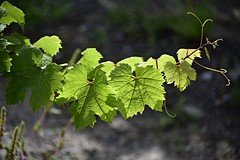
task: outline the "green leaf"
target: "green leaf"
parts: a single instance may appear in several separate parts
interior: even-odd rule
[[[138,65],[138,67],[144,67],[151,66],[156,69],[157,69],[157,61],[156,63],[157,60],[151,57],[145,62],[140,63],[142,62],[140,62]]]
[[[136,66],[141,62],[143,62],[143,57],[131,57],[124,59],[118,62],[117,65],[124,64],[129,64],[127,65],[131,66],[132,70],[135,70]]]
[[[77,64],[81,64],[85,65],[89,73],[95,66],[97,66],[98,65],[100,60],[102,57],[101,53],[100,53],[94,48],[89,48],[85,50],[81,53],[83,55],[79,61],[78,60]]]
[[[9,36],[5,36],[5,39],[8,40],[8,41],[10,44],[8,48],[11,52],[15,53],[24,46],[27,45],[31,45],[30,41],[27,37],[20,35],[16,33],[14,33]]]
[[[28,86],[30,84],[26,83],[30,81],[30,78],[28,77],[22,76],[22,77],[19,75],[20,76],[12,77],[10,80],[7,86],[6,93],[6,103],[9,104],[16,104],[20,102],[21,101],[23,101],[26,95],[26,90],[27,92]]]
[[[29,85],[31,92],[30,103],[34,111],[42,107],[47,105],[48,103],[53,101],[54,99],[55,94],[54,92],[58,90],[62,87],[62,85],[61,81],[63,80],[63,76],[61,72],[59,71],[61,68],[61,67],[55,64],[49,64],[45,69],[41,70],[36,70],[39,71],[34,73],[36,74],[33,74],[29,83]]]
[[[13,65],[11,69],[11,76],[24,75],[31,75],[39,64],[41,64],[42,57],[42,53],[39,49],[34,47],[31,45],[25,45],[25,46],[18,50],[17,54],[14,54],[12,57],[12,63]]]
[[[25,45],[20,49],[18,50],[17,54],[22,54],[25,59],[26,57],[25,61],[21,61],[22,65],[22,66],[29,65],[27,64],[28,62],[29,64],[30,65],[32,65],[32,61],[36,66],[41,66],[42,64],[42,60],[43,54],[41,50],[37,48],[32,45]],[[19,67],[21,67],[20,65]]]
[[[25,98],[26,90],[31,90],[30,103],[34,111],[48,104],[49,102],[54,100],[55,91],[61,88],[62,84],[61,82],[63,78],[63,76],[61,72],[58,71],[62,68],[54,64],[48,65],[46,68],[42,69],[38,67],[38,63],[41,63],[42,58],[42,54],[40,50],[30,45],[27,45],[18,51],[18,54],[12,56],[12,62],[13,65],[11,69],[10,76],[10,81],[7,87],[6,100],[8,104],[15,104],[21,101]]]
[[[6,47],[7,47],[8,44],[9,46],[9,41],[8,43],[6,39],[0,38],[0,72],[4,71],[9,72],[10,72],[10,70],[12,63],[11,65],[11,60],[12,60],[9,55],[9,52]]]
[[[26,49],[31,47],[30,46],[26,46],[21,50],[18,51],[20,52],[16,55],[13,55],[12,59],[13,57],[12,63],[13,65],[11,69],[10,76],[10,81],[7,87],[6,96],[7,105],[8,104],[16,104],[20,101],[23,101],[25,97],[26,91],[29,85],[29,83],[31,79],[31,77],[35,72],[37,70],[36,65],[33,60],[34,59],[36,59],[33,57],[41,56],[39,52],[35,51],[35,55],[33,54],[33,50],[29,49],[30,50]]]
[[[5,23],[3,24],[9,25],[13,22],[19,23],[18,24],[22,27],[20,28],[24,29],[25,21],[25,17],[24,19],[25,14],[22,11],[22,10],[10,4],[9,2],[5,1],[1,4],[1,8],[2,7],[7,11],[7,15],[3,17],[0,19],[0,23]]]
[[[184,61],[183,62],[179,64],[181,65],[176,65],[176,62],[172,63],[173,62],[167,62],[165,66],[164,67],[164,71],[166,79],[168,84],[174,83],[174,87],[175,85],[180,91],[184,91],[189,84],[190,84],[190,80],[196,80],[196,73],[195,69],[192,68],[188,62]]]
[[[52,36],[45,36],[41,38],[36,42],[34,44],[36,47],[41,48],[48,54],[53,57],[55,55],[58,53],[60,48],[62,48],[61,43],[62,43],[58,36],[54,36],[56,35]]]
[[[116,92],[117,96],[121,103],[117,103],[115,104],[119,109],[123,117],[127,118],[131,117],[139,112],[142,113],[144,110],[144,106],[147,105],[151,108],[158,111],[162,111],[162,103],[164,99],[164,95],[165,91],[162,85],[164,82],[162,75],[158,70],[151,67],[150,66],[146,67],[137,67],[135,73],[136,71],[136,76],[133,75],[131,67],[127,64],[121,64],[115,68],[111,73],[110,77],[111,77],[110,85],[113,87]]]
[[[113,69],[115,68],[115,64],[114,63],[110,61],[106,61],[106,62],[101,63],[97,66],[89,73],[88,77],[89,79],[93,79],[94,75],[95,77],[95,72],[99,70],[100,69],[105,72],[105,73],[107,77],[108,80],[110,75],[110,74]]]
[[[28,45],[32,44],[30,43],[30,39],[17,33],[14,33],[9,36],[5,36],[5,40],[6,39],[11,43],[14,45],[21,45],[21,47],[26,44],[30,44]]]
[[[177,56],[179,61],[183,60],[186,56],[190,55],[188,59],[187,57],[185,60],[186,61],[191,65],[192,65],[193,61],[196,57],[201,58],[201,52],[200,50],[192,49],[179,49],[177,52]]]
[[[76,64],[73,68],[69,70],[65,76],[64,85],[61,92],[57,98],[57,102],[64,103],[68,102],[75,101],[71,106],[72,113],[74,117],[75,124],[77,128],[83,128],[89,125],[89,126],[93,127],[94,123],[96,122],[95,115],[98,115],[102,120],[107,122],[111,122],[116,115],[115,108],[110,106],[106,104],[107,96],[114,93],[112,88],[108,85],[107,80],[105,73],[101,70],[95,71],[95,75],[93,80],[88,80],[88,68],[81,64]]]
[[[58,95],[56,103],[62,104],[77,100],[79,96],[82,96],[79,93],[80,89],[78,89],[88,85],[87,74],[87,70],[85,66],[80,64],[76,64],[78,65],[73,66],[73,68],[67,70],[67,74],[65,75],[64,84],[62,91],[59,92],[59,97]]]
[[[158,68],[162,73],[164,70],[164,66],[165,66],[167,62],[176,63],[175,58],[172,56],[165,54],[161,55],[157,60]]]

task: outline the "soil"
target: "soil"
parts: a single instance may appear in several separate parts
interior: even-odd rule
[[[239,98],[240,88],[239,82],[240,78],[240,55],[238,47],[240,43],[240,34],[239,30],[240,22],[240,5],[238,0],[229,2],[221,1],[213,1],[211,7],[215,23],[214,29],[209,34],[210,39],[221,38],[225,39],[214,52],[211,62],[201,61],[212,67],[218,68],[222,67],[228,69],[228,74],[232,82],[230,87],[225,87],[226,81],[220,74],[210,72],[196,66],[198,73],[198,80],[194,82],[182,93],[172,86],[166,86],[167,96],[167,106],[170,114],[176,114],[175,118],[168,117],[165,112],[161,113],[152,111],[147,107],[143,114],[126,120],[122,118],[120,114],[109,124],[102,122],[99,118],[93,129],[89,127],[77,131],[72,124],[67,126],[62,149],[57,150],[56,145],[61,139],[59,135],[61,131],[67,124],[71,116],[67,106],[56,106],[46,117],[43,124],[38,133],[33,133],[32,128],[41,115],[44,109],[32,112],[27,99],[16,106],[7,106],[7,124],[6,129],[10,133],[5,135],[4,142],[8,143],[14,128],[22,119],[26,125],[24,132],[26,143],[27,159],[50,159],[50,155],[54,154],[56,159],[67,160],[240,160],[240,102]],[[83,50],[88,47],[96,47],[103,55],[105,60],[119,61],[124,58],[135,55],[146,57],[157,57],[162,53],[175,53],[180,47],[191,47],[196,45],[196,40],[184,38],[168,29],[152,44],[148,43],[146,34],[138,31],[126,30],[110,23],[106,19],[106,12],[119,3],[106,0],[71,0],[71,12],[59,22],[26,31],[27,36],[34,40],[44,35],[58,34],[63,42],[63,51],[54,59],[59,63],[66,62],[78,46]],[[160,12],[165,15],[169,8],[173,9],[174,5],[161,0],[155,1],[150,0],[148,6],[152,12]],[[1,78],[0,89],[0,106],[6,105],[4,101],[5,90],[7,82]],[[0,156],[4,157],[4,153],[0,152]]]

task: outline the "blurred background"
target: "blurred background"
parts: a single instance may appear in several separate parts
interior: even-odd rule
[[[217,69],[224,68],[228,70],[228,75],[231,80],[231,86],[225,87],[226,81],[222,75],[205,70],[196,66],[198,77],[196,82],[192,82],[185,92],[181,93],[175,88],[171,86],[166,86],[167,95],[167,106],[170,113],[178,115],[173,119],[165,113],[158,113],[146,108],[145,112],[130,119],[125,120],[119,116],[115,118],[111,125],[100,121],[97,122],[94,128],[81,129],[76,131],[73,126],[67,132],[65,138],[65,145],[59,152],[56,159],[93,160],[225,160],[240,160],[240,54],[239,50],[240,40],[240,0],[225,0],[173,0],[169,1],[159,0],[46,0],[39,1],[25,0],[8,0],[14,5],[22,9],[26,15],[26,24],[24,34],[30,38],[33,43],[43,36],[48,35],[58,35],[63,43],[63,48],[55,58],[56,63],[64,63],[68,61],[77,47],[83,50],[89,47],[95,47],[104,57],[103,61],[111,60],[115,62],[131,56],[142,56],[146,60],[150,57],[158,58],[163,53],[174,55],[179,48],[198,48],[200,39],[200,24],[193,16],[187,15],[189,11],[194,13],[203,21],[208,18],[212,19],[215,23],[208,23],[205,28],[205,35],[211,41],[221,38],[224,40],[216,50],[210,50],[211,62],[205,56],[199,62]],[[47,115],[43,126],[31,145],[27,147],[29,154],[36,159],[46,159],[54,149],[59,138],[58,133],[66,124],[70,116],[68,106],[58,107]],[[25,134],[26,138],[30,135],[32,127],[41,114],[41,109],[33,114],[27,100],[17,106],[8,106],[7,111],[8,115],[7,122],[9,131],[23,119],[26,124]],[[4,98],[4,81],[1,85],[0,106],[5,105]],[[16,25],[10,29],[22,32]]]

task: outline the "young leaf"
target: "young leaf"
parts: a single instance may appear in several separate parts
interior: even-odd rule
[[[208,59],[209,61],[210,59],[210,54],[206,46],[205,48],[204,46],[204,50],[206,55]]]
[[[98,65],[100,60],[102,57],[101,53],[100,53],[94,48],[89,48],[85,50],[81,53],[83,55],[81,59],[77,62],[77,64],[81,64],[85,65],[89,73],[95,66],[97,66]]]
[[[164,70],[164,66],[165,66],[167,62],[176,63],[175,58],[172,56],[165,54],[161,55],[157,60],[158,68],[162,73]]]
[[[176,61],[175,63],[169,62],[168,61],[164,67],[164,71],[166,78],[168,84],[174,83],[174,87],[175,85],[180,91],[184,91],[189,84],[190,84],[190,80],[196,80],[196,73],[195,69],[192,68],[188,62],[184,61],[183,62],[179,64],[181,65],[176,65]]]
[[[201,52],[200,50],[192,49],[179,49],[177,52],[177,56],[179,61],[184,60],[190,64],[191,65],[192,65],[193,61],[196,57],[201,58]],[[191,56],[187,57],[189,58],[183,59],[188,56],[189,54]]]
[[[136,71],[136,76],[133,75],[131,67],[127,64],[121,64],[115,68],[111,73],[110,77],[111,77],[110,85],[113,87],[116,92],[117,96],[121,103],[116,104],[124,118],[128,118],[131,117],[139,112],[142,113],[145,105],[147,105],[154,110],[162,111],[162,103],[164,99],[164,95],[165,91],[162,85],[164,81],[162,75],[159,70],[155,69],[150,66],[144,67],[137,67],[135,73]]]
[[[58,53],[60,48],[62,48],[61,43],[62,43],[58,36],[54,36],[56,35],[52,36],[45,36],[41,38],[36,42],[35,41],[34,46],[39,47],[37,48],[42,48],[44,51],[45,52],[51,56],[52,56],[52,57]]]
[[[103,121],[110,122],[112,121],[116,114],[114,108],[106,104],[107,96],[114,93],[111,87],[108,85],[107,80],[105,73],[101,70],[96,71],[93,81],[88,80],[87,70],[88,70],[85,66],[81,64],[76,64],[73,68],[69,70],[65,76],[65,83],[59,96],[57,97],[57,101],[61,103],[67,103],[65,102],[75,101],[71,106],[72,113],[74,117],[76,128],[83,128],[89,125],[89,126],[93,127],[94,123],[96,122],[95,115],[98,115]]]
[[[1,4],[1,8],[2,7],[7,11],[7,15],[3,17],[0,19],[0,23],[7,24],[5,25],[9,25],[13,22],[19,23],[18,24],[22,27],[20,28],[24,29],[25,21],[25,17],[24,19],[25,14],[22,11],[22,10],[10,4],[9,2],[5,1]]]

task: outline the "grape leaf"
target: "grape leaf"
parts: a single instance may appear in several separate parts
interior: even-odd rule
[[[33,60],[34,59],[38,59],[35,57],[39,57],[40,60],[41,58],[41,52],[37,50],[29,49],[32,47],[28,46],[26,46],[20,50],[19,51],[18,55],[13,55],[12,66],[10,74],[10,81],[7,87],[6,98],[7,103],[10,104],[16,104],[20,101],[23,101],[25,97],[26,91],[29,85],[29,81],[31,80],[31,77],[34,73],[36,69],[36,65]]]
[[[143,62],[143,57],[128,57],[130,58],[126,58],[118,62],[117,65],[123,64],[127,64],[131,66],[132,70],[135,70],[136,66],[141,62]]]
[[[156,59],[155,59],[151,57],[145,62],[140,62],[138,65],[138,67],[144,67],[151,66],[156,69],[157,69]]]
[[[0,23],[7,24],[5,25],[9,25],[13,22],[19,23],[18,24],[22,27],[20,28],[24,29],[25,21],[25,17],[24,19],[25,14],[22,11],[22,10],[10,4],[9,2],[5,1],[1,4],[1,8],[2,7],[7,11],[7,15],[3,17],[0,19]]]
[[[19,49],[20,49],[26,45],[31,45],[30,41],[27,37],[20,35],[16,33],[14,33],[9,36],[5,36],[5,39],[10,43],[7,48],[9,48],[7,49],[11,51],[9,52],[16,53],[17,53]]]
[[[184,61],[178,65],[176,65],[176,62],[172,63],[173,62],[167,62],[165,66],[164,67],[164,71],[166,79],[168,84],[174,83],[174,86],[178,86],[176,87],[179,88],[180,91],[184,91],[189,84],[190,84],[190,80],[196,80],[196,73],[195,69],[192,68],[188,62]]]
[[[200,50],[192,49],[179,49],[177,52],[177,56],[179,61],[180,61],[188,55],[190,55],[188,59],[187,57],[185,60],[186,61],[191,65],[192,65],[193,61],[196,57],[201,58],[201,52]]]
[[[164,66],[165,66],[167,62],[176,63],[175,59],[173,59],[175,58],[171,56],[166,54],[161,55],[157,60],[158,68],[162,73],[164,70]]]
[[[18,75],[10,79],[10,80],[7,86],[5,98],[6,98],[6,103],[9,104],[16,104],[20,102],[21,101],[23,101],[26,95],[26,92],[28,88],[28,83],[25,82],[29,82],[30,79],[31,78]]]
[[[103,121],[110,122],[112,121],[116,114],[115,108],[108,105],[106,103],[107,98],[109,94],[114,94],[113,89],[109,86],[107,82],[107,78],[104,71],[100,70],[96,71],[93,81],[88,80],[88,68],[81,64],[76,64],[73,68],[69,70],[65,76],[64,85],[57,98],[57,102],[64,103],[72,101],[76,101],[71,105],[71,110],[74,117],[75,124],[77,128],[83,128],[89,125],[89,126],[93,127],[94,123],[96,122],[95,115],[98,115]]]
[[[36,42],[34,44],[36,47],[41,48],[45,51],[43,52],[45,52],[51,56],[52,56],[56,55],[59,51],[60,48],[62,48],[61,43],[62,43],[58,36],[54,36],[56,35],[52,36],[45,36],[41,38]]]
[[[102,57],[101,53],[100,53],[95,49],[97,48],[88,48],[81,53],[83,55],[79,61],[78,60],[77,64],[81,64],[85,65],[89,73],[95,66],[97,66],[98,65],[100,60]]]
[[[131,67],[127,64],[121,64],[115,68],[111,73],[110,77],[111,77],[110,85],[113,87],[116,92],[117,98],[119,98],[121,103],[116,103],[116,104],[124,118],[128,118],[131,117],[139,112],[142,113],[144,110],[144,106],[147,105],[154,110],[162,111],[162,103],[164,99],[164,95],[165,91],[162,85],[164,81],[162,75],[159,70],[155,69],[150,66],[144,67],[137,67],[135,73],[136,71],[136,76],[133,75]]]
[[[28,88],[31,92],[30,103],[34,111],[46,105],[49,101],[53,101],[54,97],[54,92],[60,88],[62,84],[61,81],[63,78],[62,73],[58,71],[61,69],[61,68],[55,64],[48,65],[44,70],[38,67],[39,63],[41,63],[42,58],[42,54],[40,50],[30,45],[27,45],[18,51],[18,54],[12,56],[12,62],[13,65],[10,72],[11,76],[10,81],[7,87],[6,100],[8,104],[15,104],[21,101],[25,98],[26,91]]]
[[[0,41],[0,72],[4,71],[9,72],[10,72],[10,70],[12,63],[11,65],[11,60],[12,60],[9,55],[9,52],[6,47],[7,47],[8,44],[9,46],[9,41],[8,43],[5,39],[1,38]]]
[[[32,76],[31,81],[30,79],[29,85],[31,92],[30,103],[34,111],[46,105],[54,100],[54,96],[55,96],[54,92],[60,89],[62,85],[61,81],[63,80],[63,76],[61,72],[58,71],[62,68],[61,67],[53,63],[52,63],[42,70],[39,69]]]
[[[115,64],[114,63],[110,61],[105,61],[107,62],[103,62],[98,65],[89,73],[88,77],[89,79],[93,79],[94,75],[95,77],[95,72],[99,70],[100,69],[105,72],[106,75],[108,80],[111,78],[109,77],[111,72],[115,67]]]
[[[5,36],[5,39],[9,40],[7,41],[14,45],[19,45],[18,49],[19,47],[20,49],[23,45],[28,44],[30,45],[31,43],[30,44],[30,39],[17,33],[14,33],[9,36]]]

